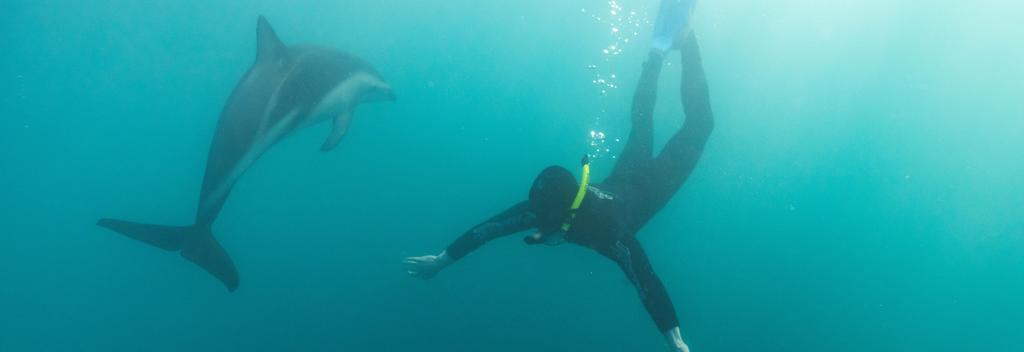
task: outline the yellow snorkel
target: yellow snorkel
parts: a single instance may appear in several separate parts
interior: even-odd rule
[[[580,207],[587,193],[587,190],[589,186],[590,172],[590,161],[588,156],[584,155],[581,161],[582,167],[582,178],[580,183],[580,187],[569,210],[569,216],[561,227],[562,231],[567,233],[571,227],[577,211]]]

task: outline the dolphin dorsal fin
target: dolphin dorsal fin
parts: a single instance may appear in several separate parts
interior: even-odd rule
[[[262,14],[258,19],[257,34],[257,62],[269,61],[274,60],[278,60],[286,54],[286,47],[274,31],[270,24]]]

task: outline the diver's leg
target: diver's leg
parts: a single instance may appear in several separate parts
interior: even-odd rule
[[[643,70],[634,95],[631,112],[631,119],[632,127],[626,144],[607,182],[612,183],[626,180],[629,174],[642,168],[652,160],[653,152],[653,113],[657,98],[657,89],[658,79],[663,63],[663,55],[659,52],[652,50],[647,61],[643,65]]]
[[[653,165],[652,176],[655,189],[653,203],[654,209],[660,209],[674,194],[686,180],[694,169],[702,154],[706,143],[714,127],[714,119],[709,99],[708,88],[695,32],[681,38],[678,44],[681,52],[683,73],[681,87],[682,100],[686,117],[684,125],[667,143]]]

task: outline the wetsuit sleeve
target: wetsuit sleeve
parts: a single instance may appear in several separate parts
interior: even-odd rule
[[[661,332],[680,326],[678,320],[675,309],[663,284],[653,270],[643,249],[635,238],[629,237],[615,242],[604,254],[617,263],[630,281],[634,285],[645,308]]]
[[[535,216],[528,211],[528,202],[521,202],[476,226],[466,232],[453,242],[446,250],[447,255],[453,260],[458,260],[491,240],[516,233],[535,227]]]

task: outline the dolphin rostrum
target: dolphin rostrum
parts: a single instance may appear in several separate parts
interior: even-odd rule
[[[257,30],[257,59],[234,89],[223,110],[210,148],[195,221],[192,226],[159,226],[109,219],[100,219],[98,225],[168,251],[179,251],[184,258],[198,265],[221,281],[231,292],[239,286],[239,276],[231,258],[213,236],[211,228],[233,187],[244,172],[269,148],[293,131],[325,119],[333,119],[333,128],[321,149],[327,151],[335,147],[347,131],[354,110],[359,103],[394,99],[393,91],[371,65],[356,57],[330,49],[298,46],[288,47],[280,40],[264,17],[259,16]]]

